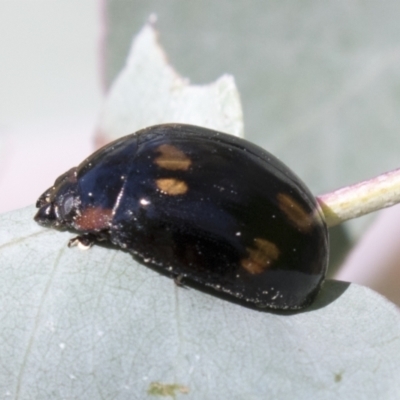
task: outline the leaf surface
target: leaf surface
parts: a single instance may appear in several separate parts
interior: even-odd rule
[[[400,317],[396,308],[379,295],[364,287],[332,281],[327,281],[314,306],[302,313],[282,315],[250,310],[192,289],[177,287],[172,280],[134,262],[130,255],[121,251],[95,246],[87,251],[66,248],[72,234],[41,228],[32,219],[35,211],[32,206],[0,216],[0,254],[2,274],[0,296],[0,392],[12,398],[84,398],[143,399],[164,385],[166,391],[176,389],[177,398],[204,399],[316,398],[321,399],[353,398],[396,399],[400,391]]]

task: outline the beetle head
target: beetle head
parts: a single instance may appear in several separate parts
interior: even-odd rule
[[[51,187],[42,194],[37,201],[36,206],[39,210],[33,219],[41,225],[51,227],[69,227],[74,217],[78,211],[79,202],[79,198],[77,195],[77,168],[73,168],[68,171],[57,178],[53,186]]]

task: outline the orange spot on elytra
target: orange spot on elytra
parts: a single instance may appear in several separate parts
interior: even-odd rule
[[[157,188],[161,191],[166,194],[176,196],[174,195],[179,195],[184,194],[187,192],[188,188],[187,184],[183,181],[177,179],[171,178],[167,178],[163,179],[157,179],[156,182]]]
[[[265,270],[272,266],[273,262],[277,260],[279,256],[280,252],[277,246],[273,243],[267,240],[259,238],[254,239],[255,244],[254,248],[250,247],[246,248],[250,257],[241,260],[242,267],[252,274],[257,274],[261,273]]]
[[[155,157],[155,162],[159,167],[170,170],[186,170],[190,167],[191,163],[190,158],[186,156],[184,152],[172,145],[164,144],[159,146],[156,150],[160,155],[156,159]]]
[[[290,196],[280,192],[277,196],[278,201],[278,205],[280,209],[288,219],[290,223],[299,229],[299,231],[307,233],[312,229],[314,222],[313,214],[308,212],[294,199]]]
[[[100,207],[89,207],[82,211],[80,216],[79,214],[75,219],[74,222],[76,229],[84,231],[97,231],[109,228],[109,223],[112,217],[112,209],[104,209]]]

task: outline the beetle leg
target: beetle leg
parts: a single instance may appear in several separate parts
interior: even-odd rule
[[[174,277],[174,284],[175,282],[176,286],[181,287],[185,287],[185,286],[182,281],[184,277],[183,275],[178,275]]]
[[[93,246],[93,245],[96,241],[96,236],[92,234],[88,233],[90,234],[84,234],[71,239],[68,243],[68,247],[78,246],[80,249],[84,250],[88,249]]]

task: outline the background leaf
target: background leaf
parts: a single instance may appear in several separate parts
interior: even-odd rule
[[[133,42],[124,67],[111,87],[106,100],[99,124],[99,131],[100,141],[107,143],[114,139],[136,131],[151,125],[172,122],[182,122],[202,126],[229,133],[236,136],[243,136],[243,118],[239,95],[232,76],[224,75],[215,82],[205,85],[191,85],[188,79],[179,76],[168,63],[166,56],[158,43],[156,31],[151,24],[147,24],[136,37]]]

